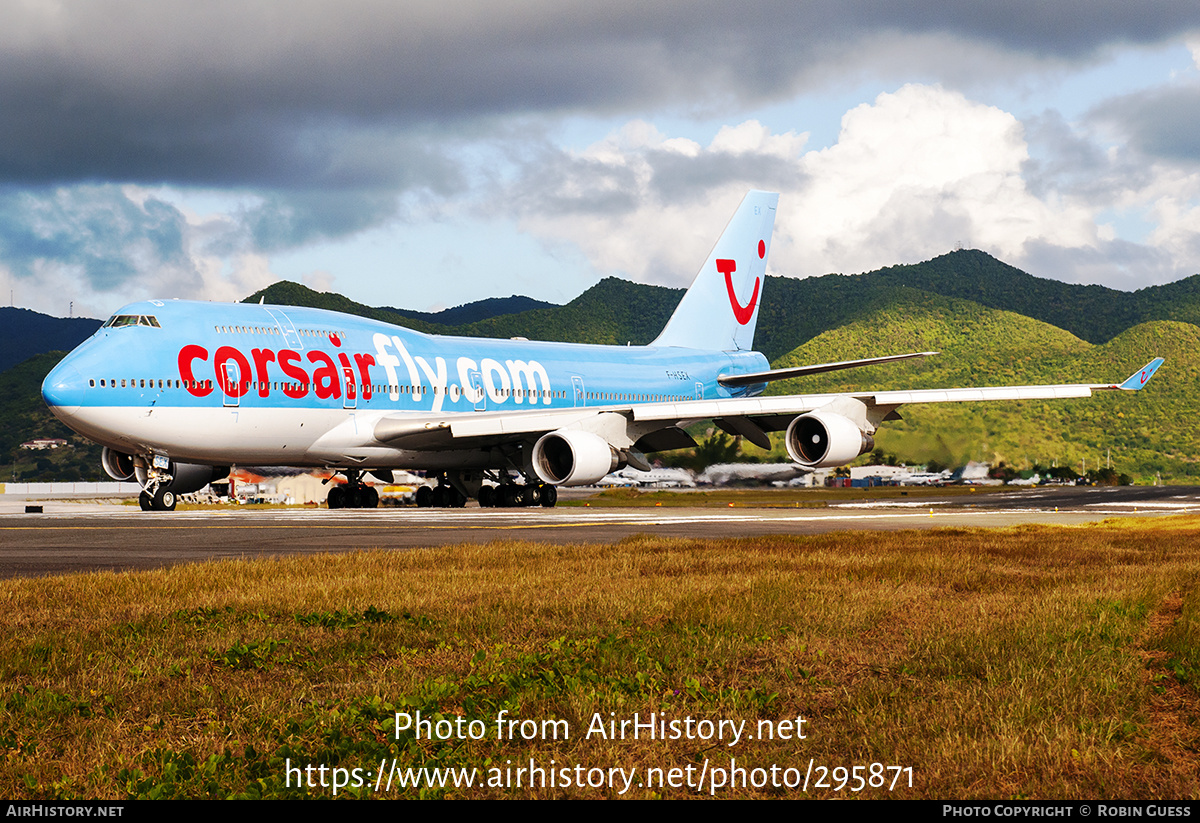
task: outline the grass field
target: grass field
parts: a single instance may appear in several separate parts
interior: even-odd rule
[[[1091,526],[875,533],[701,541],[637,537],[610,545],[492,544],[181,566],[161,571],[0,581],[0,794],[11,798],[250,797],[332,796],[345,797],[613,797],[1200,798],[1200,517],[1113,521]],[[668,739],[647,739],[650,718]]]

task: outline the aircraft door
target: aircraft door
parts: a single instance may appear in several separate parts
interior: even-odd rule
[[[704,400],[704,384],[701,382],[695,382],[695,400]]]
[[[300,338],[288,316],[283,311],[276,309],[265,309],[275,321],[285,340],[289,348],[298,351],[303,349],[303,345]]]
[[[468,377],[474,397],[475,397],[474,406],[475,411],[481,412],[486,410],[487,394],[483,386],[481,374],[478,370],[469,370]]]
[[[240,370],[235,360],[229,359],[224,362],[222,385],[223,395],[223,406],[228,407],[238,407],[240,403]]]
[[[357,409],[357,388],[355,376],[351,368],[347,367],[343,367],[343,407],[346,409]]]
[[[582,407],[586,406],[586,397],[582,377],[578,376],[572,376],[572,382],[573,404],[576,407]]]

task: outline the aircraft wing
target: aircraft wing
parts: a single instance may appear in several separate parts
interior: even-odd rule
[[[856,392],[604,405],[575,408],[450,414],[437,418],[395,415],[385,417],[377,423],[373,434],[378,441],[403,448],[453,448],[471,440],[518,440],[563,429],[579,429],[597,434],[619,448],[628,448],[640,443],[644,452],[693,444],[681,427],[703,419],[712,419],[723,429],[744,437],[763,448],[771,447],[765,432],[785,430],[799,415],[826,410],[833,415],[847,419],[868,435],[885,419],[898,419],[894,409],[904,404],[1012,400],[1084,398],[1102,390],[1138,390],[1145,385],[1164,361],[1158,357],[1120,383],[1068,384]],[[673,429],[684,438],[663,436],[658,432]]]
[[[781,369],[770,370],[762,372],[719,377],[718,382],[722,385],[730,387],[739,387],[764,383],[808,375],[894,362],[909,359],[936,355],[939,352],[918,352],[905,354],[836,362]]]

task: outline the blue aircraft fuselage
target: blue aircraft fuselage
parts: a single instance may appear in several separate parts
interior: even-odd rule
[[[173,458],[187,461],[329,465],[338,455],[320,443],[330,432],[349,423],[361,445],[361,432],[384,416],[410,415],[420,420],[503,411],[583,408],[746,396],[761,392],[762,385],[732,389],[717,383],[717,377],[758,372],[769,366],[758,352],[708,351],[673,347],[611,346],[429,335],[370,319],[310,308],[156,300],[127,305],[53,370],[44,383],[47,402],[75,429],[109,448],[169,453]],[[405,459],[404,449],[382,447],[356,456],[355,466],[427,465],[429,459]]]

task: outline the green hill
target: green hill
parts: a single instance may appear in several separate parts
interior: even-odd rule
[[[0,373],[36,354],[54,350],[69,350],[80,344],[100,327],[102,321],[89,318],[63,318],[53,317],[22,308],[0,307]]]
[[[858,275],[833,274],[805,279],[767,278],[755,345],[773,361],[809,339],[851,321],[867,307],[888,299],[893,289],[906,288],[973,302],[982,306],[1009,311],[1049,323],[1092,343],[1104,343],[1134,325],[1155,320],[1175,320],[1200,325],[1200,274],[1166,285],[1125,292],[1100,286],[1071,284],[1035,277],[974,249],[950,253],[919,264],[896,266]]]
[[[445,333],[445,327],[416,318],[408,317],[393,309],[368,307],[336,293],[318,292],[300,284],[288,281],[280,281],[254,293],[241,302],[248,303],[258,303],[262,301],[269,304],[307,307],[339,312],[375,319],[384,322],[403,325],[414,330],[431,333]]]
[[[503,338],[518,336],[539,340],[605,344],[647,344],[660,332],[682,295],[684,290],[636,284],[614,278],[606,278],[565,305],[541,308],[492,317],[461,325],[445,325],[407,316],[395,310],[368,307],[336,294],[316,292],[298,284],[282,281],[252,295],[243,302],[258,302],[261,297],[268,303],[314,307],[364,316],[428,333]]]
[[[45,377],[66,353],[59,351],[40,354],[0,373],[0,419],[5,423],[0,428],[0,454],[7,461],[0,475],[0,482],[25,482],[41,480],[55,480],[65,482],[108,479],[101,467],[100,459],[101,447],[71,431],[51,414],[42,401],[40,387]],[[54,438],[68,440],[68,446],[52,450],[33,451],[20,448],[21,443],[38,438]]]
[[[882,448],[910,462],[984,460],[1024,465],[1037,461],[1092,465],[1112,451],[1117,468],[1145,480],[1160,471],[1165,478],[1200,480],[1200,440],[1194,430],[1200,403],[1194,392],[1200,366],[1200,275],[1130,293],[1035,278],[978,251],[957,251],[917,265],[898,266],[858,275],[829,275],[800,280],[770,276],[763,293],[755,345],[778,367],[920,350],[942,351],[939,358],[776,383],[771,393],[845,391],[863,387],[900,388],[1117,380],[1158,354],[1169,360],[1148,392],[1078,401],[904,406],[902,420],[885,425],[876,441]],[[365,306],[337,294],[321,293],[292,282],[275,283],[245,301],[308,306],[370,317],[428,333],[615,344],[651,342],[665,324],[684,291],[607,278],[567,304],[492,315],[529,302],[515,298],[481,302],[434,315]],[[0,426],[0,446],[22,466],[29,466],[29,454],[16,454],[16,444],[34,437],[62,437],[66,430],[43,409],[37,387],[55,358],[47,355],[3,372],[4,412]],[[475,322],[453,325],[432,320],[481,315]],[[12,357],[26,352],[14,341]]]
[[[979,251],[962,249],[919,264],[892,267],[857,275],[834,274],[803,279],[768,277],[763,293],[754,345],[773,362],[806,341],[852,321],[880,305],[916,290],[1016,313],[1054,325],[1092,343],[1103,343],[1138,323],[1170,319],[1200,325],[1200,274],[1166,285],[1125,292],[1099,286],[1085,286],[1034,277]],[[335,294],[318,293],[294,283],[280,282],[254,294],[246,301],[311,306],[376,318],[425,332],[484,337],[509,337],[591,343],[646,344],[659,334],[684,291],[635,283],[608,277],[567,304],[502,315],[460,325],[431,322],[432,315],[409,317],[397,310],[367,307]]]
[[[919,463],[931,459],[957,464],[970,460],[1025,466],[1035,463],[1079,466],[1085,459],[1092,468],[1110,452],[1116,468],[1148,482],[1159,471],[1164,477],[1200,479],[1200,440],[1194,422],[1200,414],[1200,400],[1193,391],[1200,368],[1200,326],[1172,321],[1155,321],[1136,326],[1097,346],[1063,330],[1028,317],[910,290],[850,323],[816,337],[778,360],[779,367],[904,351],[935,350],[943,354],[914,363],[901,363],[785,381],[772,385],[771,394],[891,389],[1121,380],[1156,355],[1168,360],[1147,392],[1102,394],[1087,400],[901,406],[903,420],[885,423],[876,439],[879,447],[905,461]]]

